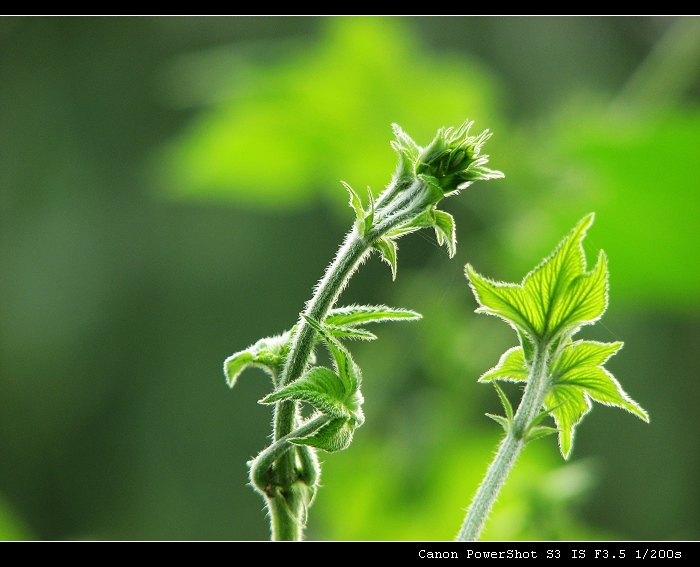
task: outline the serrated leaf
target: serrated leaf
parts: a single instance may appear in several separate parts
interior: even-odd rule
[[[382,259],[390,266],[392,273],[392,280],[396,280],[397,262],[397,246],[394,240],[389,238],[384,237],[379,239],[374,245],[373,247],[380,252]]]
[[[647,412],[643,409],[627,395],[617,381],[608,370],[601,366],[622,347],[623,343],[601,343],[593,341],[576,341],[563,350],[553,366],[554,387],[565,384],[578,386],[591,398],[606,405],[621,407],[635,414],[645,421],[649,420]]]
[[[351,305],[330,310],[325,320],[326,324],[341,326],[351,326],[362,325],[367,323],[397,320],[416,320],[422,317],[419,313],[409,310],[401,308],[394,308],[383,305]]]
[[[436,236],[440,245],[444,242],[446,245],[448,250],[448,254],[450,258],[454,257],[456,250],[456,228],[454,219],[451,214],[437,209],[433,211],[435,219],[435,226]]]
[[[503,319],[517,330],[530,336],[537,337],[529,320],[530,307],[520,285],[492,281],[475,272],[470,264],[466,264],[465,271],[467,278],[479,305],[475,312],[495,315]]]
[[[591,399],[607,405],[620,407],[635,414],[643,420],[648,421],[648,414],[626,394],[612,374],[601,366],[622,347],[622,343],[601,343],[593,341],[577,341],[566,346],[552,365],[552,374],[553,386],[545,401],[548,406],[559,405],[549,411],[554,418],[560,431],[560,446],[563,457],[567,458],[571,450],[575,427],[592,407]]]
[[[525,364],[522,347],[512,347],[502,355],[497,365],[488,371],[479,378],[479,382],[483,382],[497,380],[520,382],[527,381],[529,376],[528,370]]]
[[[259,403],[270,404],[284,400],[294,400],[308,402],[323,413],[339,418],[347,419],[354,418],[361,413],[362,396],[358,390],[348,391],[336,373],[325,367],[314,367],[298,379],[284,387],[263,398]]]
[[[552,341],[559,336],[571,335],[583,325],[592,323],[599,319],[607,307],[607,267],[605,257],[601,250],[595,268],[587,273],[582,241],[595,215],[589,214],[581,220],[568,236],[560,243],[552,254],[526,275],[521,284],[502,283],[487,279],[475,272],[470,265],[466,265],[466,273],[473,291],[480,305],[477,311],[501,317],[517,330],[534,340]]]
[[[335,418],[312,435],[307,437],[290,439],[292,442],[299,445],[306,445],[329,452],[335,452],[346,449],[352,440],[357,425],[343,418]]]

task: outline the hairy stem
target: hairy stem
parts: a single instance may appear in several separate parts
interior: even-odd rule
[[[316,432],[330,421],[331,417],[327,415],[318,415],[305,423],[297,429],[276,441],[260,454],[250,465],[250,475],[252,484],[264,496],[271,518],[272,539],[277,541],[288,540],[294,541],[302,538],[307,508],[312,498],[317,471],[308,469],[315,469],[318,463],[312,461],[308,453],[308,448],[293,445],[289,439],[306,437]],[[294,458],[298,451],[301,470],[297,471],[298,479],[286,486],[274,483],[272,471],[275,461],[286,455],[292,455],[291,462],[295,469],[297,464]]]
[[[375,242],[389,231],[405,222],[409,215],[415,216],[415,212],[400,210],[397,214],[393,208],[389,211],[376,210],[378,223],[362,237],[354,227],[347,235],[334,260],[317,286],[313,297],[307,304],[304,314],[314,320],[323,321],[357,268],[366,258]],[[300,475],[297,465],[297,450],[283,452],[276,458],[272,480],[274,485],[279,487],[286,504],[282,506],[278,501],[269,509],[273,528],[273,539],[301,539],[303,527],[299,527],[300,504],[296,502],[298,495],[290,488],[299,481]],[[299,378],[305,370],[315,342],[316,331],[304,317],[300,317],[287,360],[279,382],[281,388]],[[299,404],[293,401],[282,401],[276,404],[273,445],[289,436],[298,420]],[[421,191],[420,184],[416,181],[414,191]]]
[[[534,350],[533,360],[526,388],[510,429],[501,443],[495,456],[484,478],[475,495],[456,540],[461,541],[477,541],[499,493],[525,444],[528,430],[533,420],[539,415],[550,387],[548,372],[547,348],[545,344],[538,344]]]

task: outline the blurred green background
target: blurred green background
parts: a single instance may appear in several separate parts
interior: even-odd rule
[[[485,539],[700,540],[700,268],[700,18],[691,17],[109,17],[1,17],[0,22],[0,539],[258,540],[270,537],[262,501],[247,485],[247,461],[267,444],[271,410],[255,402],[271,390],[262,371],[249,370],[230,391],[220,368],[226,356],[291,327],[353,219],[341,181],[379,192],[394,170],[390,123],[397,122],[420,144],[428,144],[437,128],[475,119],[474,132],[494,131],[486,151],[506,179],[477,183],[443,205],[457,219],[458,255],[451,261],[426,230],[401,239],[396,283],[386,265],[373,256],[359,271],[339,302],[381,303],[418,310],[423,320],[377,327],[378,341],[351,346],[363,371],[366,421],[348,450],[323,457],[322,487],[310,514],[308,539],[452,540],[499,438],[499,427],[483,413],[501,411],[495,391],[476,381],[517,338],[511,329],[496,319],[473,313],[476,305],[462,272],[466,261],[496,280],[518,281],[589,211],[598,215],[586,241],[589,260],[602,248],[609,254],[611,303],[601,323],[579,335],[605,341],[623,340],[626,346],[607,365],[628,392],[652,417],[649,425],[618,409],[596,405],[578,429],[570,462],[560,458],[554,436],[531,444],[523,454],[486,528]],[[515,402],[519,388],[506,389]]]

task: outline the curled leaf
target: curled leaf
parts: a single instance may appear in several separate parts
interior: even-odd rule
[[[272,377],[274,382],[282,370],[288,350],[291,332],[287,332],[282,335],[261,339],[246,349],[233,354],[224,361],[224,372],[229,386],[233,388],[239,375],[248,367],[257,367],[262,369]]]
[[[439,245],[445,244],[448,250],[448,254],[450,258],[454,257],[456,250],[456,230],[454,218],[449,213],[435,209],[433,212],[435,220],[434,229],[435,227],[436,236]]]
[[[397,246],[394,240],[386,237],[382,237],[376,242],[373,247],[378,250],[383,260],[390,266],[392,274],[392,280],[396,280],[397,262]]]
[[[294,438],[290,440],[296,444],[310,446],[328,452],[336,452],[347,448],[352,440],[355,429],[360,425],[353,423],[349,420],[341,418],[335,418],[312,435],[301,438]]]

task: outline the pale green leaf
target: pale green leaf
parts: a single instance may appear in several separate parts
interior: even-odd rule
[[[389,240],[393,240],[397,238],[417,231],[428,226],[423,223],[417,225],[413,223],[408,223],[410,224],[405,224],[391,230],[386,233],[385,239]]]
[[[587,272],[582,242],[586,232],[593,221],[594,215],[590,214],[583,218],[567,237],[560,243],[552,254],[526,275],[520,285],[495,282],[477,274],[469,264],[466,268],[467,277],[480,305],[477,311],[499,316],[505,320],[519,332],[528,336],[533,340],[553,341],[559,337],[570,335],[583,325],[595,322],[607,308],[607,268],[604,253],[600,253],[597,264],[592,271]]]
[[[361,201],[358,195],[350,185],[343,181],[340,181],[347,190],[350,196],[349,205],[354,210],[356,218],[356,225],[360,233],[364,235],[365,223],[365,213],[362,207]]]
[[[591,402],[580,387],[571,385],[562,384],[552,389],[545,399],[545,405],[553,408],[550,413],[554,417],[559,433],[559,443],[561,454],[567,460],[572,448],[574,432],[576,426],[591,408]]]
[[[523,352],[524,359],[528,367],[531,363],[534,355],[534,349],[535,347],[530,337],[519,330],[518,331],[518,336]]]
[[[568,346],[562,352],[553,365],[553,376],[555,388],[561,384],[578,386],[591,398],[603,404],[620,407],[635,414],[645,421],[649,420],[647,412],[643,409],[626,394],[612,374],[602,366],[607,360],[621,348],[623,343],[601,343],[593,341],[577,341]]]
[[[582,241],[594,218],[592,213],[585,216],[549,257],[525,277],[522,284],[529,301],[534,308],[534,315],[530,320],[538,336],[549,339],[566,331],[571,333],[581,325],[595,322],[603,313],[607,306],[607,268],[604,253],[600,254],[594,271],[586,272],[586,264]]]
[[[531,323],[531,319],[535,318],[535,310],[527,301],[521,285],[492,281],[475,272],[471,265],[467,263],[465,270],[467,278],[479,305],[475,312],[490,314],[500,317],[520,332],[536,338],[536,331]]]
[[[384,237],[380,239],[374,244],[374,248],[379,251],[383,260],[390,266],[392,273],[392,280],[396,280],[397,262],[397,245],[393,239]]]
[[[365,222],[365,233],[373,226],[374,222],[375,207],[375,203],[374,196],[370,188],[371,187],[367,187],[369,205]]]
[[[416,320],[421,318],[421,315],[417,312],[405,309],[388,307],[384,305],[351,305],[338,308],[331,309],[326,317],[325,324],[329,325],[344,326],[351,326],[362,325],[367,323],[397,320]]]
[[[391,142],[391,146],[398,154],[402,156],[407,163],[413,165],[418,158],[421,149],[410,136],[405,133],[399,125],[394,123],[392,127],[396,140]]]
[[[454,218],[449,213],[435,209],[433,212],[435,217],[435,226],[436,236],[440,245],[444,242],[447,246],[448,252],[450,258],[454,257],[456,250],[456,230]]]
[[[249,350],[245,350],[236,353],[227,358],[224,363],[224,372],[226,376],[228,384],[231,388],[234,386],[240,373],[248,366],[252,365],[254,358],[253,354]]]
[[[556,407],[546,409],[541,412],[534,418],[532,420],[529,425],[528,430],[530,430],[538,426],[540,422],[548,416],[558,406],[554,406]]]
[[[495,367],[488,371],[479,378],[480,382],[500,380],[519,382],[523,382],[528,380],[529,374],[524,360],[522,347],[512,347],[503,354]]]
[[[546,332],[551,336],[559,336],[564,335],[568,332],[573,332],[583,325],[593,323],[599,319],[607,308],[608,283],[607,260],[605,254],[601,251],[594,269],[590,272],[577,276],[562,294],[552,298],[552,305],[549,312]]]

